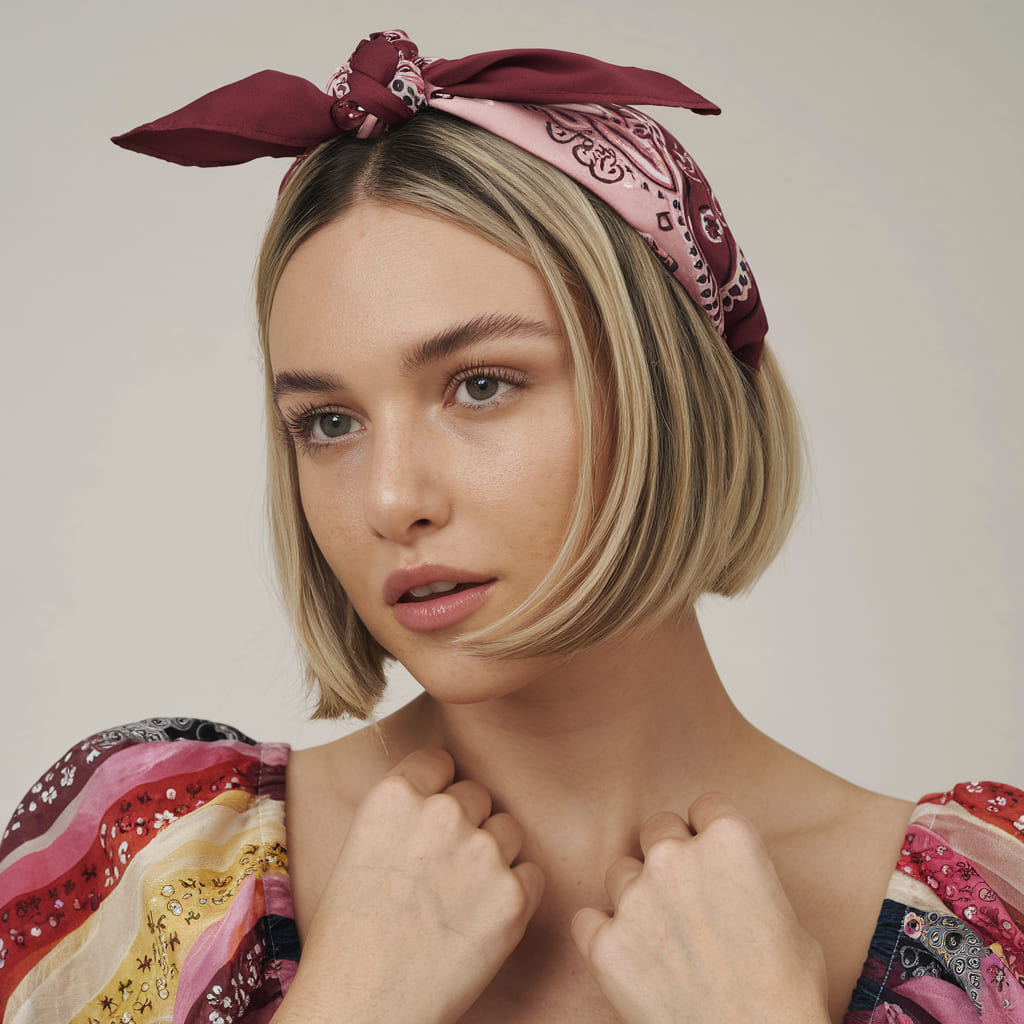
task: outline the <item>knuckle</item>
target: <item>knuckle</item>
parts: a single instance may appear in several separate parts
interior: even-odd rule
[[[468,841],[472,855],[479,858],[485,864],[491,861],[500,861],[500,846],[496,837],[488,831],[479,828],[474,830]],[[503,860],[501,863],[504,867]]]
[[[424,810],[431,826],[441,830],[449,830],[467,822],[462,805],[456,796],[443,792],[426,797],[424,801]]]
[[[399,807],[406,806],[417,798],[418,794],[412,782],[403,775],[390,775],[377,782],[366,798],[366,802],[370,804],[378,804],[384,807]]]
[[[684,840],[675,836],[662,836],[655,840],[649,848],[644,860],[645,868],[650,868],[656,871],[666,870],[677,864],[684,857],[689,844]]]
[[[759,844],[760,836],[749,821],[736,811],[728,810],[718,816],[709,825],[705,832],[707,836],[712,836],[719,842],[734,846],[746,847]]]
[[[528,908],[528,900],[527,895],[519,881],[511,871],[505,870],[500,874],[495,888],[496,903],[500,910],[500,915],[511,924],[517,924],[525,914]]]

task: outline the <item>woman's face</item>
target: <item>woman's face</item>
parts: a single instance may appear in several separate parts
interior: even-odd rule
[[[362,620],[377,640],[439,699],[474,700],[515,687],[522,671],[465,654],[450,644],[451,638],[481,628],[516,608],[535,588],[552,564],[565,534],[579,470],[578,422],[567,344],[545,283],[533,268],[467,230],[406,207],[364,202],[305,241],[288,262],[277,290],[269,326],[270,354],[278,405],[295,445],[303,508],[316,542]]]

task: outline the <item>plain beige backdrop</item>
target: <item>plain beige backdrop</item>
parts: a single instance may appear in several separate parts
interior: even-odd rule
[[[177,168],[116,150],[106,138],[257,70],[271,66],[323,82],[367,32],[402,26],[428,55],[450,56],[514,45],[573,49],[674,74],[724,107],[721,119],[670,111],[663,117],[705,168],[759,279],[779,356],[790,374],[806,424],[813,468],[801,521],[782,557],[748,598],[705,604],[703,619],[721,672],[739,705],[759,726],[813,759],[862,783],[909,798],[977,776],[1024,780],[1020,689],[1022,468],[1021,201],[1024,7],[1016,0],[854,0],[608,3],[299,3],[119,0],[84,3],[10,4],[0,43],[3,106],[2,467],[0,639],[4,735],[0,764],[0,806],[8,808],[53,759],[88,732],[147,716],[188,714],[227,721],[256,737],[308,745],[338,734],[339,724],[307,724],[296,658],[274,594],[263,525],[260,378],[250,306],[253,257],[285,164],[276,160],[216,171]],[[414,691],[403,682],[392,705]]]

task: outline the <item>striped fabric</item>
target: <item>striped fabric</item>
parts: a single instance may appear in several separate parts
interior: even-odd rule
[[[267,1024],[295,974],[299,953],[287,868],[283,788],[289,749],[285,744],[258,744],[230,727],[193,719],[153,719],[96,735],[77,746],[40,779],[16,810],[0,846],[0,1019],[7,1024],[199,1024]],[[1024,1024],[1024,792],[1009,787],[980,782],[923,798],[913,817],[877,925],[862,976],[853,994],[845,1024]]]
[[[154,719],[95,735],[73,749],[43,776],[17,808],[0,846],[0,1011],[4,1022],[97,1024],[165,1021],[222,1023],[268,1021],[295,971],[298,951],[287,871],[284,816],[284,776],[289,750],[283,744],[257,744],[229,727],[192,719]]]

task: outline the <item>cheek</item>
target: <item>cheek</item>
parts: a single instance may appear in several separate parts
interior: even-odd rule
[[[509,451],[503,478],[494,485],[502,492],[506,514],[503,521],[510,533],[514,532],[526,542],[532,550],[554,557],[562,542],[569,526],[570,513],[577,489],[580,469],[575,422],[563,421],[539,425],[526,442]]]
[[[355,543],[363,520],[354,502],[353,488],[344,486],[328,472],[315,465],[300,460],[297,475],[300,501],[308,528],[322,553],[337,574],[339,550],[344,550],[357,558],[361,546]]]

